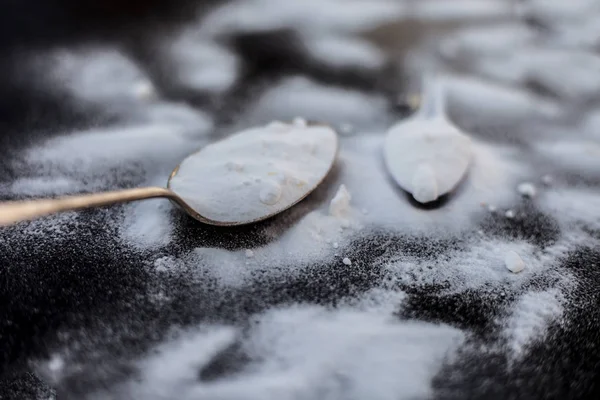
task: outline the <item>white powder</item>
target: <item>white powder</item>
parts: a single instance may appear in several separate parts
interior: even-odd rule
[[[415,2],[409,8],[411,17],[412,17],[424,22],[431,21],[443,21],[447,22],[454,21],[476,20],[485,19],[496,20],[500,18],[512,16],[511,4],[509,2],[494,0],[456,0],[449,2],[442,0],[428,0]]]
[[[505,217],[509,219],[513,219],[516,216],[514,211],[510,209],[505,212]]]
[[[484,76],[507,83],[523,86],[528,83],[536,83],[549,90],[561,98],[570,101],[583,101],[595,98],[600,86],[600,80],[597,76],[600,72],[600,56],[579,50],[567,49],[543,48],[538,45],[524,46],[520,45],[513,48],[511,52],[499,57],[495,54],[481,56],[467,67],[471,71]]]
[[[517,186],[517,191],[523,196],[531,198],[535,196],[537,192],[535,185],[529,182],[523,182]]]
[[[383,23],[394,21],[403,14],[404,6],[401,2],[386,0],[357,0],[349,2],[344,0],[307,0],[300,2],[293,2],[285,0],[245,0],[228,3],[203,16],[200,31],[211,35],[229,34],[240,32],[248,32],[261,31],[283,28],[291,28],[304,33],[312,34],[336,31],[345,33],[363,31],[376,27]]]
[[[508,270],[514,273],[518,273],[524,270],[526,266],[524,262],[520,256],[516,252],[511,250],[512,251],[508,251],[504,259],[504,264]]]
[[[480,120],[484,120],[490,123],[504,123],[508,120],[515,122],[529,120],[534,116],[537,118],[552,119],[560,117],[562,112],[558,105],[553,102],[531,94],[521,89],[501,85],[477,78],[453,76],[445,81],[448,93],[448,105],[451,113],[455,110],[459,113],[476,115]]]
[[[50,52],[40,61],[40,65],[55,83],[68,89],[80,99],[98,103],[111,108],[116,106],[115,102],[121,105],[125,102],[130,103],[136,103],[142,100],[149,100],[140,89],[144,84],[147,88],[152,85],[147,76],[124,54],[115,48],[104,47],[83,50],[71,51],[63,49]]]
[[[300,114],[310,120],[322,121],[334,125],[343,123],[358,126],[384,126],[390,117],[385,110],[387,102],[382,96],[370,95],[355,91],[338,87],[321,85],[302,77],[292,77],[284,80],[278,85],[267,90],[250,109],[242,119],[246,123],[263,123],[274,119],[289,120]]]
[[[470,138],[461,132],[443,118],[427,119],[419,115],[410,121],[402,121],[392,127],[387,134],[384,146],[385,162],[394,180],[404,189],[411,193],[416,200],[423,203],[432,201],[454,189],[462,179],[472,158]]]
[[[571,234],[574,234],[580,230],[581,226],[586,226],[593,229],[600,229],[600,198],[596,190],[583,188],[572,188],[568,189],[558,188],[554,188],[540,196],[539,203],[542,210],[555,217],[561,225],[561,227]]]
[[[204,398],[235,399],[263,399],[272,397],[290,399],[319,398],[344,398],[356,400],[367,398],[379,400],[429,397],[432,393],[431,382],[443,359],[451,355],[464,338],[461,332],[448,326],[414,322],[402,322],[392,317],[393,307],[398,298],[397,294],[384,292],[377,295],[370,295],[356,305],[358,311],[346,306],[336,311],[318,307],[292,307],[273,310],[256,317],[251,329],[242,339],[242,346],[255,361],[234,376],[208,382],[196,379],[199,370],[218,352],[234,342],[235,331],[225,327],[207,327],[198,333],[186,335],[175,342],[162,346],[147,359],[140,362],[141,371],[140,380],[123,387],[121,397],[145,398],[151,400],[164,398],[175,392],[181,400]]]
[[[202,216],[211,220],[226,223],[258,220],[286,209],[300,200],[313,190],[328,173],[334,161],[337,150],[337,137],[335,131],[327,127],[319,126],[286,125],[282,123],[276,123],[262,127],[252,128],[205,147],[199,152],[183,161],[176,176],[171,179],[170,188],[178,194]]]
[[[246,257],[249,258],[250,258],[254,257],[254,252],[252,250],[248,249],[245,252]]]
[[[431,260],[400,253],[393,257],[385,256],[378,261],[388,273],[391,281],[413,286],[424,285],[447,285],[446,293],[461,293],[465,291],[475,290],[496,295],[501,291],[518,291],[531,280],[540,274],[549,279],[553,278],[565,284],[573,279],[569,274],[557,267],[561,258],[575,247],[570,237],[563,239],[542,251],[525,241],[505,239],[500,240],[479,236],[473,236],[464,249],[444,253],[444,257]],[[507,273],[505,259],[508,252],[514,252],[527,264],[527,268],[516,274]]]
[[[515,305],[511,315],[505,323],[504,334],[508,339],[514,356],[518,357],[522,355],[528,346],[535,340],[542,337],[546,327],[553,321],[561,317],[563,310],[564,297],[559,289],[551,289],[543,292],[529,292],[524,294],[520,297]]]
[[[169,44],[169,59],[173,64],[173,75],[180,85],[197,90],[218,93],[225,91],[231,88],[238,78],[240,67],[238,57],[227,49],[206,40],[190,31],[183,31],[174,41]]]
[[[536,36],[535,31],[520,23],[494,23],[474,26],[461,29],[441,40],[440,45],[440,50],[444,56],[456,61],[466,58],[473,59],[474,62],[478,62],[481,55],[488,56],[502,55],[501,56],[509,56],[517,46],[522,46],[533,41]]]
[[[383,67],[387,60],[386,55],[374,45],[362,39],[355,38],[351,38],[344,36],[321,36],[308,37],[303,40],[303,43],[310,55],[316,60],[330,66],[338,68],[345,67],[357,67],[369,69],[378,69]]]
[[[348,258],[347,257],[342,260],[344,262],[342,263],[348,266],[352,265],[352,261]]]
[[[600,175],[600,144],[594,140],[578,140],[574,137],[569,140],[543,141],[538,142],[535,147],[538,154],[546,158],[550,165],[557,166],[585,176],[596,176]]]

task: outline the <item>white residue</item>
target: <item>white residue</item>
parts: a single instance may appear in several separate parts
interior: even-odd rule
[[[267,90],[250,109],[242,120],[259,123],[273,119],[290,120],[301,114],[306,119],[324,122],[332,125],[346,123],[358,126],[374,125],[383,126],[389,118],[388,114],[384,111],[387,103],[383,97],[378,95],[371,95],[335,86],[324,86],[302,77],[292,77],[283,80],[277,85]]]
[[[169,46],[169,59],[174,69],[172,76],[176,79],[178,84],[192,89],[214,93],[224,92],[232,87],[238,78],[240,67],[238,58],[235,54],[223,47],[205,40],[191,32],[184,31]]]
[[[233,344],[237,332],[227,327],[207,328],[160,347],[146,359],[139,362],[140,372],[139,380],[120,387],[119,396],[157,400],[164,394],[177,393],[180,400],[206,398],[258,400],[268,398],[348,398],[373,398],[373,393],[378,393],[378,398],[406,399],[428,397],[433,391],[431,382],[443,360],[452,355],[462,342],[464,334],[457,329],[444,325],[397,320],[391,316],[399,296],[384,294],[370,297],[357,305],[358,310],[347,307],[334,311],[319,307],[292,307],[273,310],[255,317],[250,330],[240,338],[242,348],[256,361],[231,377],[207,382],[197,379],[198,369],[204,367],[220,351]],[[390,312],[373,312],[372,309],[385,310]],[[350,388],[340,382],[352,382]]]
[[[348,266],[352,265],[352,261],[348,258],[346,257],[342,259],[343,264],[344,264]]]
[[[542,337],[548,325],[552,322],[560,318],[563,312],[563,305],[564,297],[559,289],[551,289],[543,292],[529,292],[522,295],[515,304],[511,315],[505,323],[504,335],[509,339],[509,345],[514,355],[518,357],[522,355],[527,345],[529,345],[537,339]]]
[[[516,214],[513,209],[510,209],[505,212],[505,217],[509,219],[511,219],[515,218]]]
[[[140,96],[141,85],[152,85],[148,77],[122,52],[114,48],[105,47],[74,51],[62,49],[50,52],[44,64],[44,68],[54,82],[58,85],[65,87],[80,99],[98,103],[111,108],[117,104],[140,102],[140,100],[147,100],[146,96]]]
[[[338,68],[349,67],[356,67],[368,69],[378,69],[383,67],[387,60],[386,55],[380,50],[372,44],[362,39],[352,38],[345,36],[316,36],[314,37],[307,37],[303,42],[309,53],[315,60],[330,66]]]
[[[247,258],[250,258],[254,257],[254,252],[252,250],[248,249],[246,251],[245,249],[245,254]]]
[[[394,21],[403,14],[404,6],[401,2],[386,0],[358,0],[350,2],[343,0],[307,0],[300,2],[281,0],[247,0],[242,2],[226,3],[203,16],[201,31],[211,35],[216,35],[271,30],[281,28],[291,28],[305,34],[323,34],[327,32],[337,32],[344,33],[364,31],[378,26],[383,23]]]

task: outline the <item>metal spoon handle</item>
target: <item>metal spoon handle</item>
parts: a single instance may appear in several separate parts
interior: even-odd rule
[[[177,200],[175,194],[167,189],[159,187],[148,187],[144,188],[139,188],[88,194],[66,196],[53,199],[42,199],[19,201],[0,202],[0,226],[7,226],[22,221],[29,220],[59,212],[78,210],[109,205],[126,202],[161,197],[165,197]]]

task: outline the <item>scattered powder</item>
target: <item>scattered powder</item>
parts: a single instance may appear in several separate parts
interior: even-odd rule
[[[505,212],[505,216],[506,218],[513,219],[516,215],[514,211],[510,209]]]
[[[568,140],[542,141],[536,144],[535,149],[539,154],[547,159],[550,164],[572,171],[585,176],[600,176],[600,143],[594,140],[578,140],[572,137]]]
[[[200,31],[212,35],[217,35],[271,30],[285,28],[295,30],[305,34],[312,34],[330,32],[338,32],[343,33],[365,31],[376,27],[383,23],[395,21],[403,12],[404,8],[401,2],[389,0],[358,0],[350,2],[343,0],[307,0],[300,2],[292,2],[285,0],[246,0],[248,1],[228,3],[203,16]]]
[[[537,190],[534,184],[527,182],[526,182],[519,184],[517,187],[517,191],[523,196],[531,198],[535,196],[537,192]]]
[[[339,244],[336,242],[333,243],[333,248],[335,249],[339,248]]]
[[[84,186],[83,184],[71,178],[58,176],[54,177],[38,177],[20,178],[14,181],[6,192],[22,197],[38,197],[52,195],[60,195],[73,193]]]
[[[223,92],[231,88],[239,76],[240,64],[237,56],[225,48],[214,43],[205,40],[193,32],[184,31],[169,46],[169,59],[174,69],[172,76],[178,80],[178,84],[196,90],[217,93]]]
[[[22,159],[14,160],[18,165],[24,163],[30,168],[44,175],[43,181],[52,179],[59,174],[58,189],[63,192],[111,190],[122,174],[127,175],[135,174],[138,178],[135,186],[165,186],[171,170],[187,155],[206,141],[201,125],[192,129],[186,125],[162,124],[153,124],[74,132],[69,135],[56,137],[26,151]],[[171,218],[172,205],[166,200],[158,199],[131,203],[111,208],[108,211],[116,213],[113,221],[122,239],[131,245],[142,248],[167,245],[170,240],[173,229]],[[27,195],[32,196],[49,194],[48,184],[35,185],[28,188]],[[68,217],[61,214],[53,218],[59,221]],[[65,179],[75,183],[67,188]],[[204,128],[212,125],[205,122]],[[120,209],[122,217],[116,214]],[[34,221],[30,227],[39,222]]]
[[[246,257],[249,258],[250,258],[254,257],[254,252],[252,250],[248,249],[245,252]]]
[[[444,293],[453,294],[473,290],[484,292],[498,293],[500,289],[511,292],[518,291],[539,274],[550,279],[555,278],[564,285],[571,281],[572,277],[558,268],[561,258],[576,246],[571,237],[562,239],[555,244],[541,251],[531,244],[521,240],[502,240],[480,236],[474,236],[463,249],[443,253],[445,257],[440,257],[432,260],[401,253],[382,257],[378,262],[389,275],[389,281],[411,286],[420,285],[444,285]],[[509,252],[515,252],[527,264],[527,268],[516,274],[507,274],[505,259]]]
[[[165,273],[179,266],[179,264],[178,260],[173,257],[169,256],[165,256],[159,258],[154,261],[153,265],[155,269],[155,271],[161,273]]]
[[[328,173],[335,159],[337,148],[337,137],[334,131],[327,127],[320,126],[288,125],[286,130],[281,130],[281,124],[249,129],[207,146],[181,163],[177,175],[171,179],[170,188],[178,194],[201,215],[211,220],[228,223],[258,220],[286,209],[300,200],[313,190]],[[319,143],[314,148],[306,144]]]
[[[548,119],[560,118],[562,112],[561,108],[555,103],[533,95],[521,89],[506,86],[478,78],[460,76],[450,76],[445,82],[447,88],[449,109],[451,113],[455,110],[460,113],[476,115],[478,119],[487,121],[489,123],[502,123],[510,120],[515,122],[529,120],[533,117]]]
[[[518,357],[522,355],[527,345],[531,344],[534,340],[543,336],[546,328],[551,322],[560,318],[563,312],[563,306],[564,298],[560,290],[556,289],[551,289],[543,292],[528,292],[523,294],[518,300],[515,305],[511,315],[506,322],[502,323],[505,327],[504,334],[509,340],[509,344],[514,355]]]
[[[246,124],[261,124],[272,119],[291,120],[299,114],[310,120],[322,121],[332,125],[344,123],[351,124],[355,126],[383,126],[389,121],[389,116],[386,111],[387,103],[383,96],[371,95],[335,86],[327,86],[318,84],[303,77],[292,77],[283,80],[280,84],[267,90],[257,102],[241,120]]]
[[[336,68],[351,67],[358,67],[368,69],[380,69],[385,65],[387,58],[385,54],[372,44],[362,39],[346,37],[347,36],[317,36],[304,38],[303,44],[311,56],[317,61]]]
[[[516,252],[511,250],[505,255],[504,263],[507,269],[514,273],[518,273],[524,270],[526,266],[524,262],[520,256]]]
[[[600,197],[597,190],[591,189],[581,188],[561,189],[557,188],[546,192],[539,198],[539,204],[542,211],[547,213],[557,219],[563,229],[572,234],[580,230],[581,226],[585,226],[596,230],[600,229]]]
[[[456,61],[468,59],[478,62],[480,56],[496,56],[494,55],[509,56],[519,46],[532,42],[536,36],[536,32],[524,24],[511,22],[502,22],[502,23],[479,25],[458,30],[440,42],[440,51],[444,56]]]
[[[507,17],[512,17],[512,12],[510,3],[504,1],[492,0],[456,0],[449,2],[442,0],[426,0],[412,3],[409,7],[410,16],[424,22],[433,21],[443,21],[447,22],[458,21],[473,21],[485,19],[495,20]]]
[[[140,88],[151,86],[151,82],[139,68],[123,53],[115,48],[103,47],[77,51],[64,50],[55,50],[44,56],[40,62],[47,75],[57,84],[68,89],[80,99],[97,103],[110,107],[121,106],[125,103],[136,103],[142,100],[147,100]]]
[[[163,398],[177,392],[180,400],[203,398],[235,399],[296,398],[402,399],[423,398],[432,395],[431,382],[443,360],[452,355],[464,339],[463,333],[450,326],[399,320],[392,316],[393,306],[402,296],[382,292],[369,294],[354,309],[346,306],[336,311],[314,306],[276,309],[257,316],[249,331],[241,338],[241,345],[254,362],[233,376],[208,382],[197,379],[198,370],[208,364],[215,355],[235,342],[236,331],[226,327],[206,327],[203,331],[185,336],[175,342],[164,345],[146,359],[138,363],[141,369],[140,379],[122,388],[121,397],[143,398],[151,400]]]
[[[495,213],[497,211],[497,207],[494,205],[488,205],[488,211],[492,213]]]
[[[347,257],[342,260],[344,265],[350,266],[352,263],[352,261],[348,258]]]

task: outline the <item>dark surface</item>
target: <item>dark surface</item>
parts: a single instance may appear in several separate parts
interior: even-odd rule
[[[379,285],[383,276],[373,261],[385,252],[402,251],[422,258],[442,256],[444,249],[461,248],[465,243],[455,242],[407,241],[403,237],[375,236],[354,245],[351,256],[360,267],[348,272],[333,268],[310,271],[285,281],[260,280],[252,286],[224,291],[205,281],[202,285],[188,280],[184,273],[160,282],[139,265],[145,253],[121,245],[103,222],[111,216],[102,210],[85,211],[67,239],[57,243],[15,233],[20,227],[0,229],[0,399],[35,399],[50,395],[50,389],[31,372],[30,360],[44,358],[54,349],[79,341],[95,353],[82,352],[87,367],[62,381],[57,394],[60,399],[79,399],[94,388],[109,386],[131,372],[127,362],[163,340],[171,326],[187,327],[202,322],[244,324],[249,316],[275,305],[297,302],[331,305]],[[493,301],[475,291],[454,295],[439,295],[440,287],[399,287],[411,295],[406,305],[397,314],[398,318],[440,322],[473,332],[473,349],[466,345],[458,362],[443,368],[434,381],[437,399],[600,399],[600,295],[598,270],[587,266],[600,266],[600,253],[584,244],[564,261],[564,266],[578,278],[561,323],[553,325],[543,341],[535,342],[520,362],[508,368],[508,361],[501,351],[481,353],[474,349],[477,343],[501,341],[493,321],[514,299],[511,294]],[[163,26],[182,17],[183,2],[69,2],[56,0],[52,2],[4,2],[0,20],[0,47],[10,53],[20,46],[47,46],[82,40],[109,40],[123,43],[125,48],[135,48],[132,55],[143,62],[153,58],[136,44],[157,35],[157,14]],[[92,109],[84,111],[70,107],[64,94],[40,90],[35,78],[23,79],[23,71],[13,57],[0,57],[0,124],[2,152],[8,153],[49,134],[45,132],[95,125],[100,116]],[[225,122],[236,107],[248,103],[250,90],[278,77],[302,72],[318,81],[377,91],[399,86],[395,83],[377,86],[386,78],[355,70],[334,71],[312,63],[284,32],[232,37],[231,44],[244,59],[245,73],[237,87],[221,103],[232,108],[215,107],[216,116]],[[190,234],[178,236],[169,254],[181,254],[200,245],[217,245],[240,249],[267,243],[260,226],[224,230],[204,227],[184,217],[180,217],[179,229]],[[527,217],[508,221],[493,217],[481,227],[489,234],[526,239],[541,248],[555,241],[560,232],[552,216],[542,214],[526,203]],[[198,374],[200,380],[213,380],[240,369],[247,361],[242,351],[234,346],[220,354]],[[173,301],[159,308],[145,294],[157,284],[164,284]],[[163,92],[194,104],[215,104],[201,94],[194,97],[174,88]],[[10,182],[22,172],[0,161],[0,182]],[[116,337],[104,342],[101,332],[109,327]],[[549,284],[542,280],[531,283],[541,289]]]

